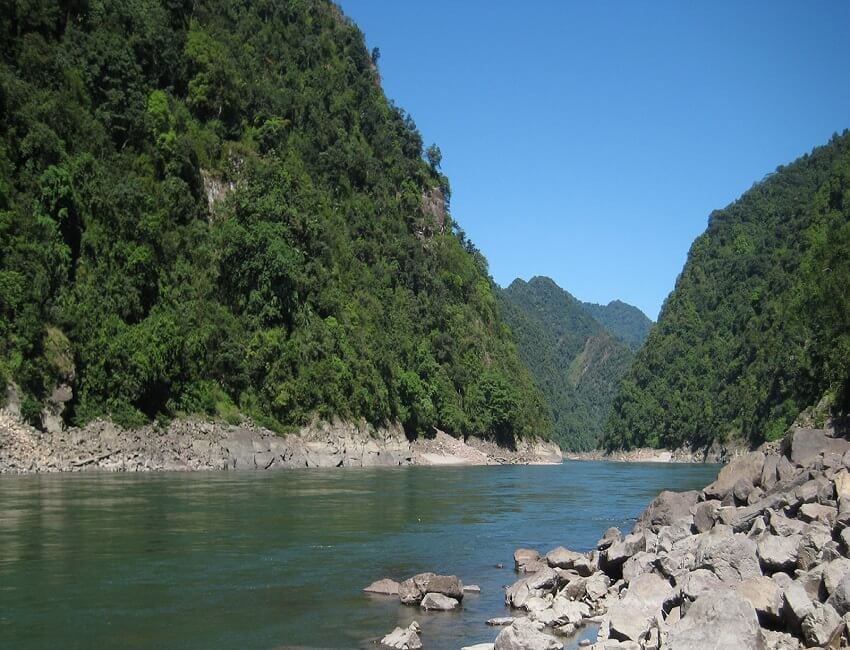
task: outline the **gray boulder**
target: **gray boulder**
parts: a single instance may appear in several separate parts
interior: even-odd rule
[[[837,648],[839,640],[844,629],[844,621],[831,605],[816,602],[802,622],[801,628],[804,639],[809,646],[830,647]]]
[[[420,603],[420,607],[425,610],[442,611],[449,611],[457,608],[460,604],[458,600],[454,598],[446,596],[440,593],[427,593]]]
[[[788,585],[783,592],[784,612],[792,629],[799,629],[803,621],[810,611],[813,605],[811,600],[805,589],[802,585],[795,581]]]
[[[783,594],[778,584],[770,578],[764,576],[745,580],[736,586],[734,590],[754,607],[760,622],[764,625],[776,625],[780,620],[781,609],[783,604]]]
[[[733,489],[740,480],[748,481],[751,486],[760,482],[765,458],[763,452],[752,452],[744,456],[735,459],[720,470],[717,480],[703,490],[706,499],[731,500]]]
[[[798,517],[806,522],[819,522],[831,528],[835,525],[838,512],[837,508],[817,503],[807,503],[801,506]]]
[[[669,627],[666,647],[670,650],[765,650],[765,643],[755,610],[749,601],[733,591],[725,590],[715,590],[700,597],[689,609],[686,615],[677,622]]]
[[[540,555],[538,551],[531,549],[519,548],[514,553],[515,570],[521,572],[525,572],[527,565],[536,564],[540,559]]]
[[[695,555],[695,568],[703,568],[711,570],[721,581],[731,584],[762,575],[757,552],[756,542],[741,534],[727,534],[729,533],[716,527],[709,532],[702,535]]]
[[[848,572],[850,574],[850,559],[839,557],[829,562],[824,566],[822,571],[824,587],[829,595],[835,592],[840,582]]]
[[[828,430],[801,428],[797,427],[790,434],[790,444],[789,455],[792,462],[801,466],[807,465],[822,453],[832,453],[843,454],[850,449],[850,443],[844,439],[833,438]]]
[[[797,567],[801,570],[806,570],[818,563],[818,557],[820,552],[824,545],[832,539],[831,530],[822,524],[818,523],[811,523],[804,530],[798,549],[798,554]]]
[[[800,521],[796,519],[790,519],[777,512],[771,512],[769,518],[770,528],[774,534],[782,536],[799,535],[805,530],[806,526],[805,522]]]
[[[385,595],[397,596],[399,593],[399,583],[390,579],[381,579],[371,584],[363,589],[364,592]]]
[[[416,575],[400,583],[398,592],[400,601],[404,604],[418,604],[427,593],[438,593],[461,601],[463,597],[463,585],[457,576],[443,576],[428,572]]]
[[[699,493],[695,491],[681,492],[663,491],[651,502],[647,509],[643,512],[638,520],[637,527],[646,527],[656,532],[663,526],[668,526],[679,520],[691,517],[691,508],[696,505],[699,499]]]
[[[510,626],[503,629],[495,640],[494,650],[563,650],[563,644],[553,637],[542,632],[536,623],[524,618],[516,619]]]
[[[711,592],[720,588],[722,584],[721,580],[713,573],[706,569],[698,569],[687,574],[684,579],[680,582],[682,595],[686,598],[692,601],[705,594]]]
[[[393,631],[382,638],[380,643],[383,647],[392,648],[396,650],[420,650],[423,646],[418,634],[422,630],[415,620],[406,628],[396,627]]]
[[[843,616],[850,612],[850,572],[843,575],[834,588],[827,601],[838,613],[839,615]]]
[[[635,577],[642,574],[651,572],[654,568],[654,564],[657,559],[656,554],[644,551],[640,551],[628,559],[623,565],[622,576],[624,580],[628,585]]]
[[[757,548],[758,556],[765,570],[771,573],[778,571],[792,570],[796,566],[798,555],[798,548],[802,539],[802,535],[793,535],[786,537],[767,534],[758,541]]]
[[[612,544],[621,540],[621,533],[619,529],[615,527],[610,527],[604,532],[602,537],[597,541],[597,550],[601,551],[606,549],[612,545]]]
[[[693,509],[694,527],[698,533],[704,533],[711,529],[715,524],[718,519],[721,502],[717,500],[709,500],[697,504]]]
[[[557,547],[547,553],[545,557],[546,561],[550,567],[554,568],[571,569],[577,561],[586,560],[583,554],[571,551],[563,547]]]
[[[673,595],[673,589],[667,581],[655,574],[643,574],[636,577],[630,584],[625,596],[610,607],[607,615],[611,637],[623,641],[638,641],[648,632],[656,617],[660,617],[664,603]]]
[[[557,586],[559,581],[558,573],[547,566],[546,568],[520,579],[507,589],[505,599],[506,604],[515,608],[522,608],[530,598],[543,596],[548,593],[552,593]]]

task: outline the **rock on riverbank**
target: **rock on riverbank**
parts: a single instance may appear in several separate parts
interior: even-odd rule
[[[556,635],[569,634],[590,621],[600,624],[595,650],[634,649],[789,649],[809,647],[835,648],[848,646],[850,633],[850,444],[833,429],[795,428],[781,445],[774,444],[735,459],[721,470],[716,481],[699,492],[662,492],[650,505],[627,536],[610,528],[590,553],[575,553],[559,547],[543,556],[530,549],[519,549],[514,558],[522,577],[505,591],[507,605],[525,611],[526,622],[501,631],[494,647],[528,648],[561,647]],[[537,640],[531,645],[504,644],[528,628],[528,621],[538,624],[537,634],[548,634],[548,641]]]
[[[166,426],[148,426],[128,431],[108,421],[95,421],[83,427],[40,431],[24,423],[13,413],[0,409],[0,472],[120,471],[267,470],[312,467],[367,467],[421,464],[481,464],[561,462],[558,446],[540,441],[523,442],[517,450],[506,450],[486,442],[471,439],[466,443],[442,433],[429,440],[408,441],[399,425],[376,429],[370,425],[339,422],[314,424],[290,435],[280,435],[246,421],[239,425],[189,420],[174,420]]]

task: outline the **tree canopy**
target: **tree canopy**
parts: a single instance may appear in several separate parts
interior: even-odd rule
[[[411,117],[384,97],[377,72],[378,52],[367,52],[362,34],[332,3],[324,1],[125,0],[15,1],[0,12],[0,378],[15,381],[25,393],[25,412],[33,415],[63,372],[75,391],[66,417],[77,424],[104,415],[128,425],[190,412],[222,417],[241,411],[276,429],[321,417],[364,418],[371,422],[401,421],[412,436],[437,426],[456,435],[489,434],[504,440],[551,431],[540,397],[503,321],[486,262],[447,213],[450,190],[436,145],[427,151]]]
[[[800,411],[825,399],[837,409],[846,409],[850,384],[850,177],[850,135],[848,131],[767,177],[729,206],[711,214],[707,230],[693,243],[683,270],[662,309],[660,318],[623,382],[606,430],[605,444],[609,447],[704,445],[737,437],[754,444],[779,437]]]

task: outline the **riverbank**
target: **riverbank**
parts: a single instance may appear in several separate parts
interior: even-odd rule
[[[520,441],[515,450],[505,449],[490,442],[471,438],[465,442],[438,431],[433,439],[409,441],[399,425],[376,429],[370,425],[339,422],[314,424],[289,435],[280,435],[247,421],[238,425],[187,419],[174,420],[165,426],[151,425],[137,429],[124,429],[109,421],[97,420],[81,428],[74,427],[48,432],[37,430],[7,410],[0,410],[0,473],[26,473],[100,471],[123,472],[158,471],[269,470],[298,468],[365,467],[419,465],[472,465],[558,463],[563,459],[556,445],[540,440]]]
[[[735,459],[721,470],[716,480],[705,488],[682,493],[662,492],[642,514],[629,535],[612,528],[604,532],[593,551],[581,554],[560,547],[541,554],[538,549],[517,549],[514,568],[523,576],[506,590],[506,603],[517,611],[517,617],[488,648],[557,649],[564,647],[558,636],[571,635],[591,622],[599,626],[594,650],[635,649],[791,649],[809,647],[838,648],[848,645],[850,612],[850,442],[843,437],[847,428],[833,425],[826,429],[793,428],[780,444],[774,443]]]
[[[733,459],[747,454],[751,450],[742,442],[733,442],[723,445],[716,443],[709,447],[693,449],[684,447],[676,449],[637,448],[630,450],[617,450],[613,451],[597,450],[585,452],[565,452],[565,459],[570,460],[651,463],[717,463],[724,464],[729,462]]]

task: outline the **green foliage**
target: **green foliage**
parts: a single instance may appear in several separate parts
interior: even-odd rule
[[[536,277],[527,283],[518,279],[500,294],[504,316],[516,335],[521,356],[530,369],[537,385],[543,394],[553,421],[555,436],[561,446],[570,450],[587,450],[596,448],[620,379],[629,367],[633,357],[630,347],[607,330],[590,315],[599,312],[608,315],[608,308],[592,304],[592,310],[559,287],[550,278]],[[640,311],[623,303],[616,311],[627,315],[619,320],[626,325],[642,324],[641,320],[649,321]],[[637,328],[623,326],[622,331],[630,332]]]
[[[850,150],[850,133],[846,133],[766,178],[731,205],[712,214],[706,232],[694,242],[686,264],[654,327],[624,382],[606,431],[607,447],[704,445],[740,436],[753,444],[779,438],[801,410],[817,403],[826,392],[836,394],[836,407],[846,409],[850,374]]]
[[[241,3],[201,0],[196,3],[105,0],[96,4],[72,3],[60,10],[47,3],[15,9],[0,24],[0,365],[36,405],[56,380],[57,361],[72,360],[77,378],[68,416],[79,423],[105,414],[128,426],[189,412],[235,421],[240,411],[278,431],[321,417],[364,418],[375,424],[399,420],[412,437],[438,427],[457,435],[492,435],[506,441],[551,431],[541,400],[500,317],[483,256],[452,228],[450,216],[437,228],[423,210],[423,196],[435,187],[449,194],[436,145],[423,157],[422,140],[411,118],[387,100],[376,82],[376,53],[367,53],[361,33],[331,3],[319,0]]]
[[[582,307],[598,322],[616,338],[625,343],[634,350],[638,349],[645,341],[652,327],[653,323],[644,313],[637,308],[618,300],[614,300],[606,305],[602,305],[590,303],[582,303]]]

